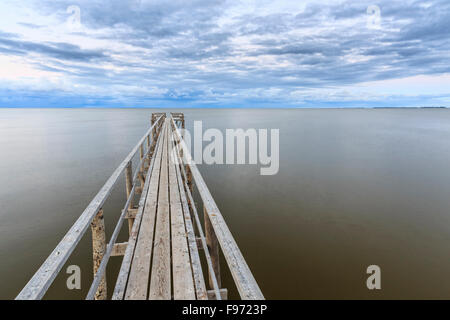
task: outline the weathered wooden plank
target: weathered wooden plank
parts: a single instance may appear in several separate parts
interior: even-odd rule
[[[195,286],[197,300],[203,300],[207,299],[206,287],[203,274],[198,250],[198,246],[192,223],[191,216],[188,203],[185,192],[179,166],[175,164],[176,174],[177,180],[180,193],[180,198],[183,210],[184,220],[185,227],[189,246],[190,257],[193,277]],[[180,161],[177,156],[177,148],[173,145],[173,149],[174,153],[171,155],[179,162]]]
[[[126,188],[127,199],[130,197],[131,191],[133,187],[132,166],[132,161],[130,160],[125,170],[125,174]],[[132,227],[134,222],[134,219],[128,219],[129,234],[131,234]],[[134,206],[133,205],[133,201],[130,202],[130,207]]]
[[[228,290],[225,288],[221,288],[220,291],[221,300],[227,300],[228,298]],[[216,294],[214,290],[208,290],[207,292],[208,300],[217,300],[216,298]]]
[[[139,178],[141,187],[142,189],[145,183],[145,179],[144,170],[145,166],[144,153],[144,142],[140,147],[140,153],[139,151],[140,157],[140,161],[139,174]]]
[[[135,218],[135,222],[133,226],[132,232],[129,238],[127,248],[123,258],[119,274],[116,283],[114,291],[112,298],[114,300],[119,300],[123,299],[125,294],[126,286],[134,252],[138,233],[140,228],[141,219],[146,201],[146,197],[142,196],[139,202],[138,211]],[[155,164],[155,157],[152,157],[149,170],[148,169],[147,178],[144,187],[144,194],[146,194],[148,190],[151,178]],[[161,132],[164,131],[161,129],[157,137],[157,140],[153,139],[152,142],[152,149],[156,154],[162,147],[162,136]]]
[[[116,225],[110,240],[107,246],[105,254],[95,275],[87,296],[86,299],[91,301],[94,297],[94,293],[97,288],[100,284],[101,277],[105,271],[107,263],[108,263],[110,256],[117,254],[118,255],[124,255],[124,252],[112,252],[117,249],[120,244],[116,244],[116,240],[121,229],[123,223],[129,214],[129,210],[137,211],[134,213],[134,217],[136,216],[138,208],[129,209],[136,193],[136,182],[138,178],[138,172],[136,172],[131,181],[132,186],[131,190],[118,221]],[[150,151],[151,150],[147,150],[142,156],[145,158],[149,157]],[[148,185],[143,184],[142,188],[148,189]],[[142,197],[139,203],[142,207],[142,202],[143,200]],[[140,163],[144,162],[144,159],[141,159]],[[151,167],[153,167],[153,161],[151,161]],[[121,284],[121,280],[118,280],[118,283]],[[125,246],[123,246],[123,250],[126,250]],[[147,175],[150,175],[150,172],[147,172]]]
[[[176,148],[177,150],[178,160],[180,164],[179,168],[182,174],[182,178],[184,185],[189,206],[192,210],[193,217],[197,227],[201,242],[201,246],[204,251],[209,273],[211,275],[211,279],[213,283],[213,287],[215,294],[216,300],[221,300],[221,295],[219,289],[220,289],[215,276],[214,270],[209,252],[206,241],[196,207],[191,192],[187,183],[188,179],[186,173],[183,163],[181,159],[180,145],[181,144],[177,143]]]
[[[125,216],[125,219],[135,219],[136,215],[137,215],[138,209],[134,209],[134,208],[132,209],[128,209]]]
[[[180,145],[184,152],[184,156],[190,169],[207,212],[212,226],[216,235],[223,253],[236,285],[241,298],[246,300],[253,299],[265,299],[245,260],[221,214],[194,161],[193,160],[187,147],[182,139]],[[181,139],[181,135],[176,127],[175,132],[178,139]],[[173,126],[175,126],[173,119],[172,120]]]
[[[129,210],[133,210],[133,217],[136,217],[139,206],[142,208],[144,204],[145,197],[141,197],[138,208],[127,209],[131,207],[131,203],[136,193],[136,184],[137,176],[136,173],[132,180],[132,188],[129,196],[125,204],[118,222],[116,225],[107,247],[106,252],[103,258],[96,274],[95,275],[87,296],[86,299],[91,301],[94,297],[94,293],[97,287],[99,286],[101,277],[105,271],[109,259],[111,255],[125,255],[125,259],[123,261],[122,266],[132,259],[126,253],[127,246],[122,246],[124,251],[125,252],[116,252],[121,244],[116,244],[116,240],[118,236],[124,221],[130,213]],[[123,292],[125,289],[125,280],[120,276],[116,283],[116,289],[121,288],[121,297],[123,297]],[[154,162],[152,158],[147,174],[146,181],[151,172]],[[145,158],[149,157],[150,151],[149,149],[143,156]],[[142,211],[139,214],[139,219],[138,228],[139,228]],[[148,190],[148,185],[147,183],[142,187]],[[124,270],[122,267],[121,267],[121,275]],[[114,293],[112,297],[117,297]],[[134,248],[134,244],[130,247]]]
[[[220,264],[219,253],[219,245],[218,240],[215,234],[207,212],[206,207],[204,207],[204,222],[206,239],[208,250],[210,255],[213,268],[217,283],[220,288],[221,286]],[[213,282],[212,275],[213,274],[209,273],[209,287],[213,289]]]
[[[150,284],[149,299],[154,300],[171,300],[170,248],[170,224],[169,201],[168,178],[168,139],[165,140],[161,165],[160,184],[156,222],[155,240],[154,245],[153,261]],[[168,130],[168,126],[166,126],[164,135],[167,136]]]
[[[20,300],[26,300],[41,299],[60,271],[88,228],[94,217],[103,205],[110,194],[115,184],[122,173],[135,154],[142,143],[153,130],[152,126],[141,139],[138,143],[114,172],[77,220],[72,226],[61,241],[18,295],[15,299]],[[154,126],[156,126],[158,122],[155,122]]]
[[[138,210],[139,206],[135,209],[128,209],[131,205],[131,203],[136,193],[136,185],[137,175],[134,175],[132,182],[133,186],[130,192],[130,195],[127,200],[125,204],[118,222],[116,225],[110,240],[107,247],[106,252],[97,271],[95,275],[87,296],[86,299],[91,301],[94,297],[94,290],[99,286],[101,277],[105,271],[107,263],[109,259],[116,247],[116,240],[118,236],[121,229],[123,223],[129,213],[128,210]],[[139,205],[143,206],[142,202],[145,197],[139,201]],[[143,155],[146,157],[149,155],[149,150]],[[149,189],[148,188],[148,184],[144,184],[145,190]],[[121,284],[123,282],[119,279],[117,283]],[[153,167],[154,161],[151,161],[151,167]],[[150,171],[146,173],[150,176]],[[139,216],[140,218],[142,213],[141,212]],[[135,217],[138,212],[133,216]],[[121,255],[125,255],[122,252]],[[127,261],[125,258],[123,261]],[[126,250],[126,248],[123,249]]]
[[[172,257],[173,293],[174,300],[192,300],[196,299],[194,282],[192,272],[187,239],[187,235],[185,227],[183,210],[182,208],[180,194],[173,155],[169,154],[169,183],[170,205]],[[172,136],[172,130],[169,130],[170,151],[173,151]]]
[[[111,252],[111,256],[123,256],[125,253],[128,243],[129,242],[125,242],[121,243],[115,243]]]
[[[157,201],[162,159],[163,148],[159,148],[155,157],[155,161],[146,200],[138,236],[131,266],[125,297],[126,300],[145,300],[147,296],[152,251],[156,212]],[[161,144],[163,147],[166,143],[167,136],[164,129]]]

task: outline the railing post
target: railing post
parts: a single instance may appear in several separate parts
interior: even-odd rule
[[[191,193],[193,192],[193,182],[192,173],[189,166],[186,166],[187,181],[188,185],[189,188]]]
[[[140,166],[139,177],[141,185],[142,190],[143,189],[145,181],[144,174],[144,146],[142,143],[140,146]]]
[[[152,157],[151,150],[151,142],[150,133],[147,137],[146,142],[147,140],[147,150],[148,154],[145,161],[146,168],[148,168],[150,166],[151,160],[151,155]]]
[[[181,138],[184,140],[185,131],[185,127],[184,116],[183,114],[181,124],[181,128],[183,129]],[[183,157],[183,151],[181,148],[180,155],[182,159]]]
[[[92,238],[93,254],[93,272],[95,276],[105,253],[106,249],[106,237],[104,219],[103,213],[103,209],[100,209],[94,218],[91,223]],[[105,300],[107,297],[107,287],[105,275],[103,275],[102,279],[94,296],[95,300]]]
[[[211,223],[205,206],[203,206],[204,216],[205,233],[208,250],[211,258],[211,261],[217,282],[219,288],[221,288],[220,264],[219,257],[219,244],[212,225]],[[209,285],[210,289],[214,288],[212,278],[209,272]]]
[[[127,166],[125,172],[126,186],[126,188],[127,200],[130,196],[133,185],[132,176],[132,161],[130,161]],[[129,220],[128,218],[129,231],[130,236],[131,234],[132,229],[134,221],[134,220],[135,219],[131,218]],[[133,207],[133,201],[130,201],[130,205],[128,209],[127,207],[127,210]]]
[[[160,122],[159,124],[158,122],[158,126],[153,127],[152,134],[151,132],[152,137],[152,141],[156,141],[155,138],[156,140],[156,136],[157,128],[155,127],[159,127]],[[156,120],[156,116],[153,114],[152,113],[151,124],[153,126]],[[152,151],[153,153],[153,150]]]
[[[185,165],[185,169],[187,177],[187,184],[192,194],[193,191],[193,182],[192,173],[189,166],[186,163]],[[181,127],[182,129],[185,129],[185,124],[184,113],[180,118],[181,123]],[[183,161],[183,150],[184,149],[180,148],[180,157]],[[181,139],[185,140],[184,139],[184,130],[181,136]]]

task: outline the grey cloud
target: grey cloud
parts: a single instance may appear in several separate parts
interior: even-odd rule
[[[95,29],[108,27],[127,26],[133,29],[133,33],[136,31],[138,36],[143,35],[159,38],[165,38],[174,36],[189,31],[199,31],[207,29],[214,26],[213,20],[221,14],[223,6],[226,2],[221,0],[204,0],[184,1],[180,0],[166,1],[159,0],[145,1],[134,0],[122,1],[107,1],[101,0],[79,1],[57,1],[41,0],[35,3],[37,9],[49,14],[58,11],[62,21],[67,18],[66,8],[71,5],[78,5],[81,10],[81,15],[82,23]]]
[[[99,1],[42,1],[36,2],[41,12],[58,13],[62,22],[67,18],[66,8],[70,5],[79,5],[81,9],[81,22],[89,29],[109,28],[111,32],[105,37],[131,45],[137,50],[127,52],[133,59],[114,58],[114,52],[103,50],[83,50],[75,45],[60,43],[39,43],[20,40],[0,33],[0,51],[10,54],[25,54],[32,51],[61,61],[44,61],[40,67],[56,72],[63,72],[80,82],[94,85],[101,82],[103,86],[136,83],[143,86],[167,89],[167,96],[198,97],[211,91],[224,95],[242,90],[276,88],[290,89],[332,86],[424,74],[438,74],[450,71],[450,37],[448,25],[450,18],[450,3],[446,0],[432,0],[428,9],[422,6],[422,1],[395,2],[386,0],[376,1],[381,10],[381,28],[373,30],[366,27],[367,8],[374,1],[347,1],[340,5],[325,5],[316,3],[307,6],[303,12],[291,12],[272,14],[259,14],[257,10],[251,14],[239,15],[221,25],[218,20],[234,2],[205,0],[189,1],[140,1]],[[73,62],[107,61],[122,70],[106,70],[101,65],[79,66]],[[250,40],[251,47],[242,47],[234,41],[240,36]],[[321,33],[311,35],[309,29],[326,26]]]
[[[90,50],[83,50],[79,47],[68,43],[40,43],[28,41],[24,41],[19,39],[4,38],[0,38],[0,46],[3,50],[7,50],[18,53],[23,54],[33,53],[34,52],[49,56],[54,58],[66,60],[85,61],[89,61],[101,58],[106,58],[106,56],[103,52]]]
[[[18,55],[20,56],[25,55],[25,52],[19,50],[9,49],[11,48],[1,47],[0,45],[0,52],[9,55]]]
[[[22,23],[18,23],[19,25],[32,29],[39,29],[45,27],[41,25],[39,25],[32,23],[20,22]]]
[[[0,37],[3,38],[11,38],[18,37],[18,35],[16,34],[11,33],[7,32],[2,32],[4,31],[0,30]]]

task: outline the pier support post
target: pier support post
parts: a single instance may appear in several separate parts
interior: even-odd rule
[[[184,114],[182,114],[181,117],[181,125],[184,130],[185,128],[185,121]]]
[[[182,132],[181,137],[181,138],[184,142],[185,130],[184,116],[184,114],[182,119],[183,119],[181,123]],[[180,156],[182,160],[183,158],[183,150],[184,149],[180,148]]]
[[[185,164],[185,168],[187,179],[187,183],[191,193],[193,192],[193,181],[192,174],[190,168],[187,164]],[[181,115],[180,116],[181,128],[183,129],[181,137],[184,141],[184,137],[185,123],[184,114],[183,114]],[[180,148],[180,158],[184,161],[183,153],[183,149],[181,148]]]
[[[144,158],[144,145],[143,142],[140,146],[140,166],[139,177],[141,185],[142,190],[143,189],[145,181],[144,172],[144,167],[145,163]]]
[[[130,161],[127,166],[125,172],[126,186],[126,188],[127,200],[130,196],[133,185],[132,176],[132,162]],[[129,231],[129,235],[131,235],[132,227],[133,227],[134,219],[130,218],[129,220],[128,218]],[[130,205],[128,209],[133,207],[133,201],[130,201]]]
[[[148,152],[145,163],[147,169],[148,168],[150,167],[152,153],[151,155],[151,142],[150,133],[147,137],[146,142],[147,140],[147,150]]]
[[[189,166],[186,166],[187,183],[191,193],[193,192],[193,183],[192,174]]]
[[[93,272],[95,276],[100,265],[106,250],[106,237],[104,219],[103,213],[103,209],[100,209],[97,214],[94,218],[91,223],[92,238],[93,254]],[[106,300],[107,296],[107,288],[105,275],[103,275],[102,279],[94,296],[95,300]]]
[[[211,259],[211,261],[216,278],[219,288],[221,288],[220,264],[219,257],[219,243],[208,215],[207,211],[205,207],[203,207],[204,215],[205,235],[208,249]],[[212,278],[209,272],[209,285],[210,289],[214,289]]]
[[[157,129],[157,127],[159,127],[159,125],[154,127],[153,127],[151,135],[152,135],[152,141],[155,141],[156,137]],[[151,123],[152,127],[153,126],[157,119],[156,120],[156,115],[154,114],[152,114]],[[153,153],[153,150],[152,151]]]

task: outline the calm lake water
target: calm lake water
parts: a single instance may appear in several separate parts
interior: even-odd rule
[[[280,170],[276,176],[260,176],[258,165],[201,165],[200,169],[223,215],[266,298],[280,299],[415,298],[450,298],[450,110],[441,109],[307,110],[210,110],[190,109],[184,111],[189,129],[195,120],[203,120],[203,128],[275,128],[280,130]],[[152,109],[58,109],[0,109],[0,298],[13,299],[50,253],[114,170],[148,128]],[[53,299],[81,299],[87,292],[92,275],[90,231],[67,263],[76,264],[82,268],[82,291],[69,291],[65,285],[65,268],[45,297]],[[106,231],[111,234],[125,199],[124,184],[121,180],[105,207]],[[373,264],[380,265],[382,274],[382,289],[375,292],[366,288],[366,268]],[[114,283],[113,277],[120,266],[121,258],[112,257],[108,271],[110,292]],[[229,273],[224,273],[224,286],[233,289]]]

